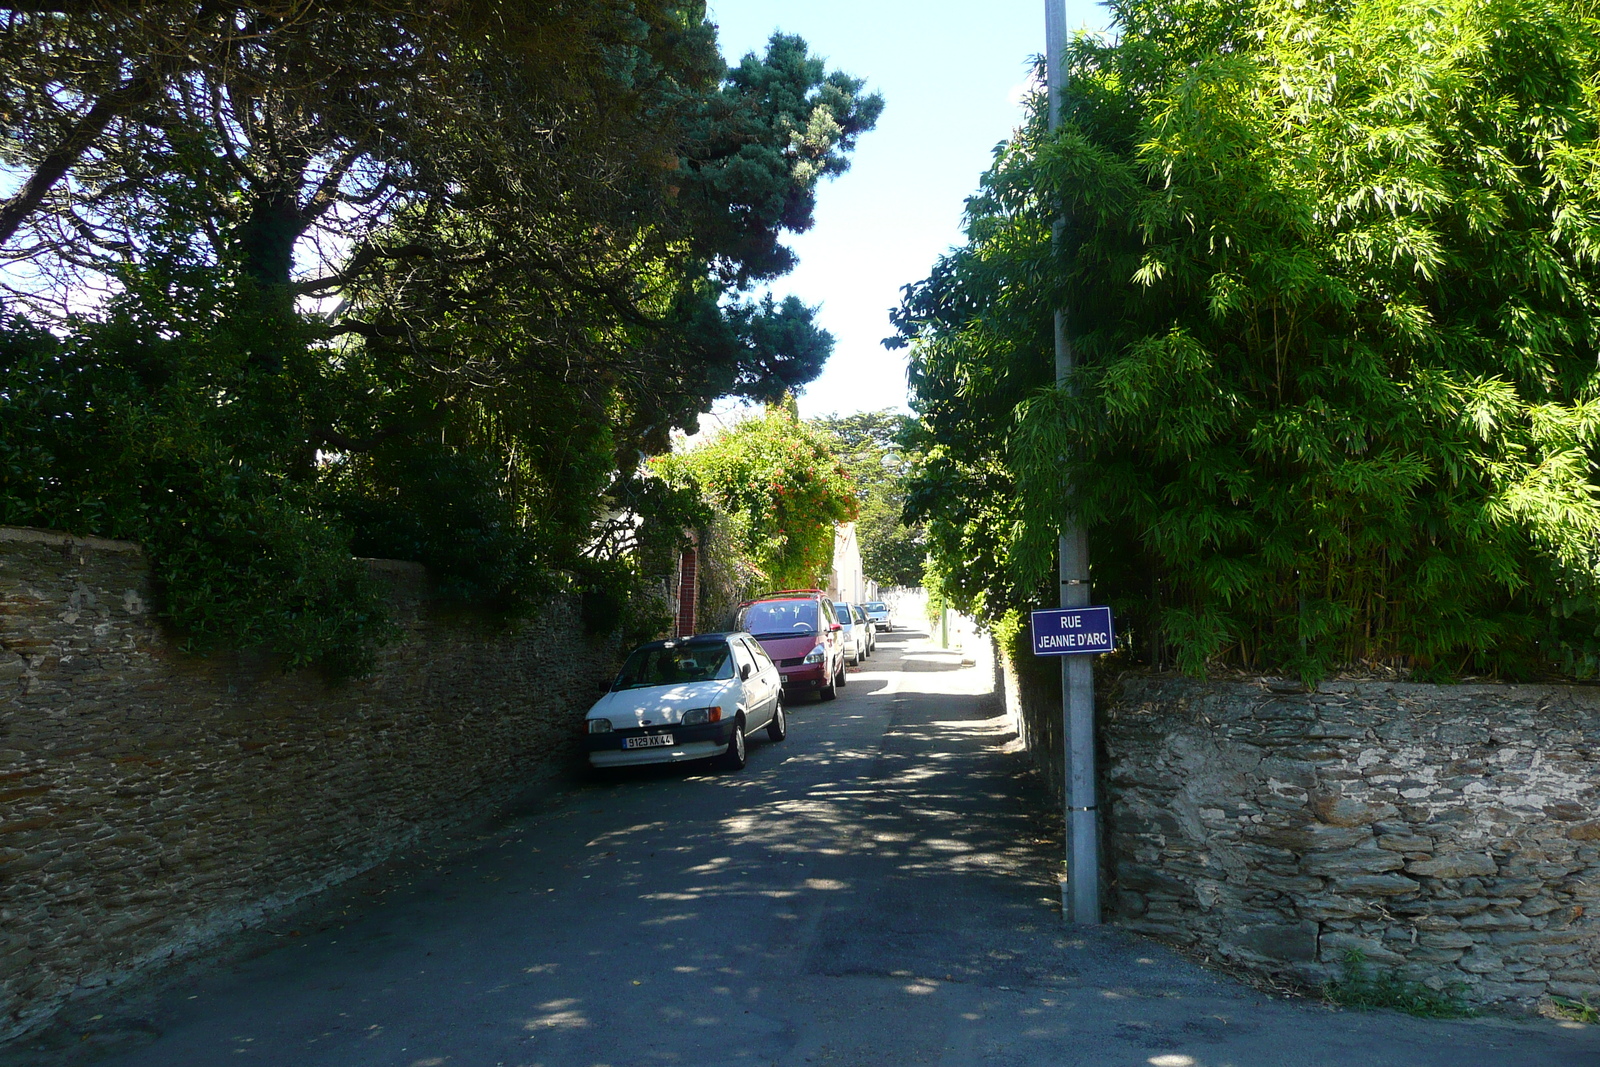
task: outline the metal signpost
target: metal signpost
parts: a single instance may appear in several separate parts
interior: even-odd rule
[[[1066,806],[1067,826],[1067,871],[1061,885],[1064,919],[1076,925],[1099,923],[1099,843],[1095,783],[1093,715],[1092,656],[1114,651],[1115,633],[1111,609],[1106,606],[1085,606],[1034,611],[1030,615],[1034,655],[1061,657],[1062,665],[1067,774]],[[1087,582],[1078,587],[1087,592]]]
[[[1050,654],[1061,654],[1066,774],[1067,872],[1061,884],[1064,919],[1073,924],[1099,924],[1099,844],[1095,793],[1094,704],[1092,661],[1064,649]],[[1090,592],[1087,542],[1085,532],[1068,510],[1059,541],[1060,604],[1063,609],[1088,607]],[[1063,0],[1046,0],[1046,62],[1049,128],[1056,131],[1060,122],[1061,94],[1066,84],[1061,60],[1066,46],[1066,14]],[[1075,360],[1068,336],[1065,309],[1057,309],[1054,316],[1055,377],[1058,388],[1068,388]],[[1065,229],[1065,219],[1058,217],[1054,227],[1054,238],[1059,244]],[[1105,619],[1109,636],[1109,610]]]

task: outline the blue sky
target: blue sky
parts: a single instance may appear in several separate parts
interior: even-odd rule
[[[961,213],[996,145],[1010,134],[1020,115],[1018,100],[1028,73],[1030,56],[1043,51],[1044,5],[1038,0],[992,0],[982,3],[891,0],[708,0],[724,54],[732,64],[747,52],[761,49],[774,30],[798,34],[833,67],[863,78],[887,100],[878,129],[862,138],[851,171],[821,187],[814,230],[790,240],[801,261],[796,271],[772,286],[777,295],[793,292],[807,302],[822,305],[820,321],[836,338],[836,349],[824,374],[801,394],[803,416],[905,407],[905,357],[883,349],[879,341],[891,333],[887,315],[904,285],[924,277],[939,255],[961,241]],[[1068,27],[1104,28],[1110,18],[1103,7],[1085,0],[1066,0]]]

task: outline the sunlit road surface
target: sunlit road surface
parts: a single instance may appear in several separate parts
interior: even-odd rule
[[[257,934],[229,959],[76,1018],[53,1036],[54,1050],[13,1051],[5,1062],[93,1062],[130,1067],[227,1064],[559,1067],[969,1064],[1182,1066],[1600,1065],[1600,1028],[1550,1022],[1425,1022],[1387,1013],[1339,1013],[1311,1002],[1273,999],[1112,928],[1074,934],[1061,926],[1055,881],[1057,844],[1046,835],[994,695],[988,662],[968,667],[921,635],[888,634],[835,702],[795,701],[786,742],[752,742],[748,767],[737,775],[686,767],[644,771],[588,784],[514,818],[386,867]]]

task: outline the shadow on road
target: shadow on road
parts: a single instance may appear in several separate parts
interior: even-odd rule
[[[791,704],[789,740],[753,738],[748,766],[736,775],[693,765],[632,768],[566,793],[545,809],[383,869],[260,933],[259,950],[117,1006],[78,1046],[52,1049],[50,1061],[149,1067],[255,1062],[299,1067],[650,1064],[717,1065],[1085,1064],[1137,1067],[1425,1067],[1593,1064],[1600,1042],[1516,1024],[1432,1024],[1389,1015],[1355,1016],[1270,1000],[1114,929],[1064,930],[1057,901],[1058,838],[981,667],[960,670],[959,655],[904,634],[831,702]]]

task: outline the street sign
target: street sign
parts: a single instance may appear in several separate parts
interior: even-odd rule
[[[1031,612],[1034,655],[1045,656],[1110,653],[1114,650],[1114,633],[1111,609],[1105,605],[1075,608],[1059,608]]]

